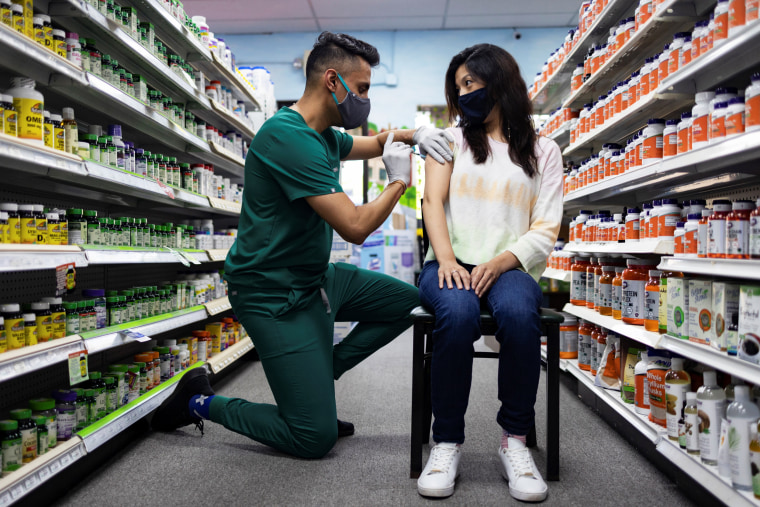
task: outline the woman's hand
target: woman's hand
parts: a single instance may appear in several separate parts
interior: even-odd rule
[[[477,296],[480,297],[487,292],[498,278],[502,274],[506,271],[497,258],[494,258],[487,262],[476,266],[472,271],[471,276],[471,284]]]
[[[438,276],[439,280],[439,289],[444,289],[444,280],[448,289],[453,289],[454,285],[459,289],[470,290],[471,284],[471,277],[469,272],[455,261],[451,262],[439,262]]]

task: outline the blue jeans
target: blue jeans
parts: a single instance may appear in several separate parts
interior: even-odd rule
[[[517,435],[526,435],[534,424],[534,408],[540,373],[540,311],[542,292],[534,279],[524,271],[514,270],[503,273],[480,301],[473,290],[438,288],[438,262],[430,261],[425,264],[419,279],[420,298],[423,305],[435,313],[434,343],[431,368],[432,409],[434,417],[433,438],[435,442],[464,443],[465,414],[471,385],[474,348],[472,344],[480,338],[480,316],[481,304],[494,317],[497,327],[495,336],[500,345],[498,372],[498,395],[501,405],[496,418],[499,425],[508,432]],[[462,264],[469,272],[475,267]]]

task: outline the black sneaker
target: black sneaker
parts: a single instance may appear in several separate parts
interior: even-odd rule
[[[203,419],[194,415],[190,414],[188,406],[191,398],[196,395],[203,395],[210,396],[215,394],[209,383],[207,372],[204,367],[198,367],[184,374],[178,383],[174,391],[160,406],[154,414],[151,424],[153,429],[158,431],[169,432],[194,423],[203,435]]]
[[[354,425],[349,422],[341,421],[339,418],[337,421],[338,433],[338,437],[342,437],[349,436],[353,435],[355,431]]]

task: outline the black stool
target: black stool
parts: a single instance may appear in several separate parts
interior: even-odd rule
[[[422,470],[422,445],[429,442],[432,415],[431,394],[431,364],[433,341],[433,330],[435,326],[435,316],[420,306],[412,310],[413,323],[412,419],[410,464],[410,478],[418,478]],[[562,315],[549,309],[542,308],[540,318],[542,330],[547,337],[547,377],[546,381],[547,401],[547,436],[546,441],[547,463],[546,480],[559,481],[559,325],[565,320]],[[484,310],[481,314],[481,331],[483,335],[495,335],[496,327],[494,318]],[[474,357],[498,358],[498,352],[475,351]],[[535,445],[535,426],[528,436],[528,445]]]

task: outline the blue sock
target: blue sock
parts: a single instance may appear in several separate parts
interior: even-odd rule
[[[195,395],[190,400],[188,405],[190,414],[203,419],[210,419],[210,408],[211,400],[216,396],[212,395],[210,396],[202,395]]]

